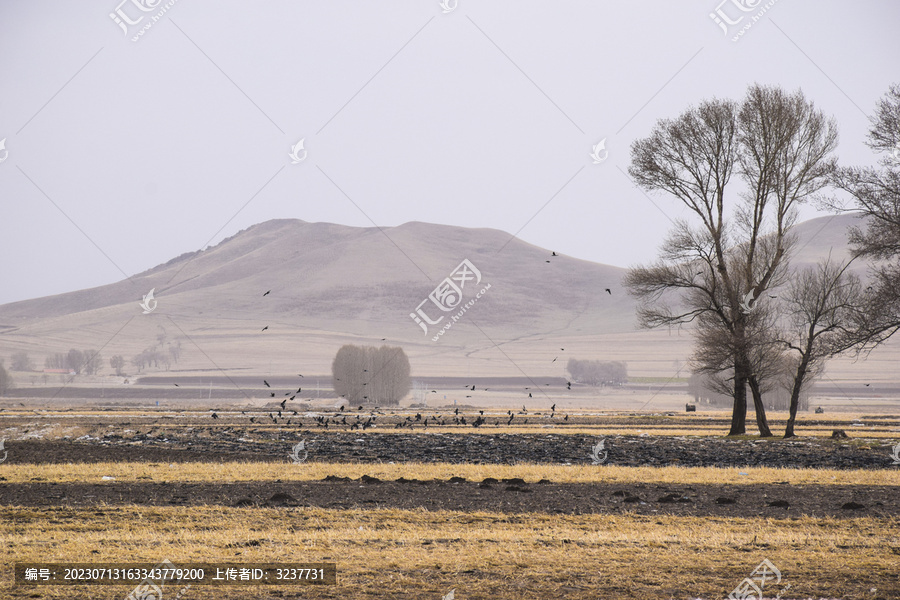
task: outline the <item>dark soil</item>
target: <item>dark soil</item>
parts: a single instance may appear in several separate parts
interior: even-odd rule
[[[566,484],[517,480],[476,482],[455,478],[448,481],[382,481],[366,476],[360,479],[310,482],[171,483],[11,483],[4,482],[0,465],[0,505],[45,506],[143,505],[168,506],[218,505],[243,507],[420,508],[439,510],[561,513],[566,514],[611,513],[666,514],[691,516],[792,517],[803,515],[844,517],[900,515],[900,500],[893,486],[746,484],[731,482],[712,485],[624,484]],[[7,464],[130,461],[163,463],[245,461],[284,462],[287,473],[296,468],[287,456],[292,443],[304,438],[312,460],[353,463],[407,462],[508,463],[523,462],[589,464],[588,452],[595,439],[577,435],[505,434],[379,434],[303,432],[294,439],[239,442],[237,433],[222,431],[205,440],[181,438],[174,430],[157,439],[144,436],[139,446],[114,438],[89,441],[22,441],[6,443]],[[763,441],[612,436],[607,439],[608,465],[748,466],[851,468],[882,468],[890,466],[889,445],[879,452],[867,447],[829,441]]]
[[[570,434],[486,434],[378,433],[233,429],[207,430],[212,436],[200,437],[174,428],[130,435],[126,439],[116,433],[81,441],[7,441],[8,464],[126,461],[170,462],[209,462],[238,461],[287,462],[293,444],[305,439],[310,461],[349,463],[403,462],[493,464],[590,464],[590,449],[601,437]],[[853,470],[892,468],[891,444],[883,440],[842,440],[820,439],[788,440],[740,440],[717,438],[648,437],[615,435],[606,437],[607,464],[623,466],[745,467],[749,466]]]
[[[900,515],[900,501],[893,486],[805,485],[753,485],[585,484],[527,483],[500,481],[494,483],[402,480],[386,481],[364,476],[360,479],[309,482],[171,483],[86,483],[64,484],[35,482],[23,484],[0,483],[0,505],[83,507],[122,505],[185,506],[218,505],[234,507],[319,507],[332,509],[383,508],[500,512],[509,513],[538,512],[553,514],[629,513],[662,515],[783,518],[804,515],[820,517],[887,517]]]

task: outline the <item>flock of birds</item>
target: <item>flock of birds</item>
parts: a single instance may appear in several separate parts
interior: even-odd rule
[[[307,417],[312,420],[305,423],[297,410],[291,410],[289,415],[286,407],[287,399],[283,399],[279,404],[282,409],[269,412],[265,415],[251,415],[248,420],[252,424],[267,424],[266,418],[274,424],[305,426],[314,426],[318,428],[345,427],[351,431],[357,429],[365,430],[374,426],[379,416],[384,417],[389,416],[377,406],[371,408],[369,414],[363,419],[364,405],[359,405],[354,416],[348,412],[346,405],[341,405],[335,414],[327,415],[318,415]],[[461,415],[458,407],[452,411],[452,421],[450,415],[439,415],[424,416],[419,412],[401,419],[393,425],[395,429],[407,428],[411,429],[419,425],[426,430],[429,425],[445,427],[450,425],[479,427],[488,423],[484,410],[477,410],[477,415],[470,415],[468,420],[465,414]],[[502,420],[506,420],[506,425],[511,427],[517,416],[524,416],[529,414],[527,407],[523,405],[521,410],[516,412],[508,410],[505,417],[494,419],[494,426],[499,427]],[[550,414],[548,418],[553,419],[556,415],[556,403],[550,407]],[[215,420],[221,418],[215,410],[211,410],[211,418]],[[529,418],[525,417],[515,422],[527,425]],[[566,413],[561,421],[568,422],[570,417]],[[242,416],[247,416],[247,411],[241,411]],[[536,416],[543,416],[543,413],[535,413]]]
[[[374,426],[380,409],[376,406],[364,420],[359,414],[349,420],[343,404],[335,417],[321,415],[313,417],[314,426],[327,429],[331,426],[341,426],[349,428],[349,430],[360,429],[364,430]],[[284,398],[280,403],[281,410],[267,413],[267,417],[274,424],[295,425],[304,426],[303,422],[297,411],[293,410],[291,416],[285,417],[287,402],[292,401],[302,392],[302,386],[298,386],[296,391],[289,391],[283,394]],[[423,428],[430,426],[449,426],[451,417],[433,415],[426,417],[418,413],[414,416],[408,416],[395,424],[395,428],[412,428],[420,423]],[[452,419],[453,425],[479,427],[488,423],[483,410],[479,410],[477,415],[471,415],[468,421],[465,415],[460,416],[457,408]],[[517,415],[528,415],[527,408],[523,405],[522,410],[515,413],[507,411],[506,425],[511,427]],[[250,423],[257,424],[265,423],[265,416],[249,416]],[[551,406],[549,419],[556,416],[556,403]],[[528,398],[534,397],[528,386],[523,389],[528,394]],[[266,388],[271,390],[271,384],[264,378],[263,383]],[[218,413],[212,410],[211,419],[219,419]],[[572,390],[572,382],[566,381],[566,390]],[[276,397],[275,391],[268,391],[270,399]],[[494,419],[494,425],[499,428],[501,419]],[[475,385],[465,387],[470,391],[475,391]],[[267,297],[273,290],[268,290],[261,295]],[[528,423],[528,417],[521,419],[523,425]],[[566,422],[570,419],[567,413],[562,420]],[[605,292],[612,295],[611,288],[605,288]],[[360,405],[356,412],[361,413],[364,407]],[[265,332],[270,328],[267,324],[261,331]],[[556,356],[550,362],[555,363],[560,356]],[[555,251],[550,256],[559,257]],[[242,411],[242,415],[247,415],[246,411]],[[465,398],[473,398],[470,394]],[[565,352],[565,347],[559,349]],[[363,397],[368,401],[368,395]],[[437,389],[430,392],[437,393]],[[484,388],[485,392],[490,388]]]

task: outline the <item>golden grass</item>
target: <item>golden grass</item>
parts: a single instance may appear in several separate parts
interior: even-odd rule
[[[356,479],[364,475],[390,480],[400,478],[429,480],[462,477],[472,481],[480,481],[487,477],[500,479],[519,477],[530,483],[545,479],[558,483],[622,483],[717,484],[769,484],[786,481],[794,485],[900,485],[900,469],[858,470],[799,469],[758,467],[732,468],[698,467],[658,467],[644,466],[529,464],[506,465],[486,464],[414,463],[342,463],[308,462],[297,465],[289,461],[286,454],[285,463],[260,462],[186,463],[164,464],[140,462],[121,463],[13,464],[4,465],[0,471],[9,483],[28,483],[34,481],[64,483],[107,483],[100,480],[104,476],[115,477],[110,483],[166,482],[201,482],[224,483],[260,481],[315,481],[331,475]]]
[[[552,598],[723,598],[766,557],[784,574],[781,586],[792,585],[785,598],[828,597],[875,600],[900,596],[900,523],[895,519],[778,519],[610,515],[567,515],[436,512],[420,510],[332,510],[315,508],[261,509],[212,507],[168,508],[132,506],[84,509],[0,507],[0,538],[5,541],[7,563],[49,560],[76,562],[158,562],[166,558],[180,566],[190,562],[337,562],[338,586],[287,588],[305,598],[437,598],[455,588],[457,598],[491,598],[497,600]],[[0,588],[2,598],[121,598],[126,588],[41,588],[37,597],[27,588],[11,588],[11,570],[6,567]],[[237,600],[265,597],[272,588],[229,587],[227,598]],[[185,597],[194,600],[222,598],[222,588],[194,586]]]

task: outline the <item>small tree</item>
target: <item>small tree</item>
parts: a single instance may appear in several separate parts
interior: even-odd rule
[[[125,358],[121,355],[113,355],[109,360],[110,367],[114,369],[116,376],[123,376],[123,369],[125,365]]]
[[[83,365],[82,370],[89,375],[95,375],[102,369],[103,361],[98,351],[90,349],[83,352]]]
[[[858,278],[847,270],[851,261],[841,264],[834,264],[829,258],[817,265],[803,270],[792,277],[785,296],[788,324],[788,329],[783,335],[783,343],[795,353],[792,364],[793,372],[790,401],[790,414],[786,427],[784,438],[794,437],[794,425],[801,393],[808,379],[823,371],[825,361],[845,351],[859,342],[858,333],[851,328],[864,303],[862,288]]]
[[[34,370],[34,363],[25,351],[15,352],[11,357],[10,368],[14,371],[30,371]]]
[[[0,360],[0,396],[4,395],[9,391],[14,388],[13,382],[11,377],[5,368],[2,360]]]
[[[66,367],[73,370],[77,376],[82,373],[85,357],[83,352],[74,348],[69,350],[66,356]]]
[[[379,348],[345,345],[339,349],[333,362],[333,387],[338,394],[352,403],[374,403],[382,405],[395,405],[410,392],[410,367],[408,359],[402,348],[385,346]]]

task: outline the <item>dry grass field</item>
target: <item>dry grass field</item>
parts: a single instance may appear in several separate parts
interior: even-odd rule
[[[282,427],[269,423],[252,430],[239,410],[225,410],[213,421],[208,410],[103,409],[82,406],[59,410],[7,406],[0,415],[0,437],[6,437],[11,459],[0,465],[0,493],[6,494],[0,510],[0,539],[7,550],[0,585],[0,598],[123,600],[131,586],[28,587],[12,585],[12,564],[25,562],[158,563],[166,558],[180,567],[192,562],[336,562],[336,586],[165,586],[163,599],[274,599],[351,598],[442,599],[453,589],[456,599],[719,599],[725,597],[766,558],[781,571],[782,582],[764,587],[766,598],[889,600],[900,597],[900,505],[890,500],[900,485],[900,472],[886,461],[883,469],[793,468],[788,464],[739,468],[593,465],[584,457],[577,463],[478,464],[461,462],[318,460],[293,465],[284,452],[293,442]],[[452,426],[413,430],[405,435],[476,441],[502,432],[510,442],[551,433],[561,439],[616,437],[674,444],[722,440],[728,414],[596,413],[583,407],[548,431],[545,414],[515,428]],[[800,438],[818,445],[831,444],[830,430],[844,427],[853,437],[834,446],[881,454],[900,439],[898,417],[831,413],[821,424],[805,414]],[[527,504],[497,501],[491,510],[424,503],[417,507],[399,507],[381,495],[376,502],[360,498],[379,489],[365,480],[466,481],[448,498],[518,498]],[[229,434],[276,451],[257,460],[219,450],[215,461],[202,461],[203,449],[217,447]],[[526,503],[542,494],[542,481],[558,495],[587,494],[585,508],[560,512]],[[880,494],[879,510],[824,512],[802,500],[872,498],[873,489]],[[381,411],[379,428],[346,434],[373,443],[394,438],[394,426],[417,409]],[[248,490],[291,490],[289,502],[234,502]],[[705,488],[737,498],[737,509],[726,515],[702,500]],[[684,490],[694,502],[676,507],[654,501],[655,490]],[[791,509],[741,509],[764,496],[790,499]],[[180,489],[177,502],[140,497],[153,485]],[[747,436],[730,441],[750,449],[780,444]],[[311,499],[328,484],[334,496],[322,507]],[[139,452],[162,451],[169,446],[176,448],[158,458],[126,458]],[[640,502],[614,500],[620,488],[641,495]],[[63,454],[45,451],[87,435]],[[523,481],[506,490],[477,481]],[[297,435],[320,439],[325,433],[308,427]],[[215,488],[225,500],[211,501],[203,486]],[[421,488],[446,495],[450,484]],[[152,439],[128,438],[138,431],[151,433]],[[350,478],[339,484],[320,483],[327,478]],[[193,446],[196,458],[177,458]],[[452,416],[452,406],[430,410]],[[485,415],[506,415],[505,411],[488,408]],[[607,503],[590,505],[592,494]],[[116,460],[102,460],[116,450]]]

